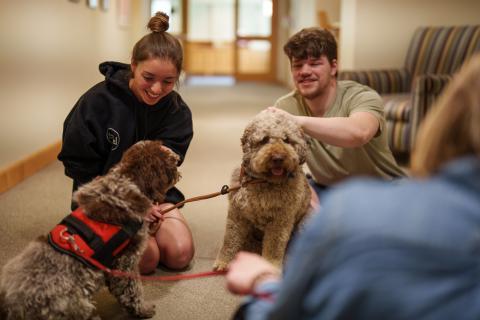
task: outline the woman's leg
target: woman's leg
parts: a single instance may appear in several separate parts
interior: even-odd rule
[[[139,263],[139,271],[143,274],[148,274],[154,272],[160,263],[172,269],[182,269],[188,266],[194,255],[194,246],[191,232],[185,219],[178,209],[174,209],[162,215],[164,218],[154,235],[150,237],[143,255]],[[169,203],[159,204],[158,209],[163,210],[173,205]]]
[[[139,272],[142,274],[149,274],[155,271],[158,264],[160,260],[160,251],[157,244],[155,237],[149,237],[147,244],[147,246],[139,263]]]
[[[174,209],[164,214],[164,219],[155,235],[155,237],[160,253],[160,263],[172,269],[182,269],[188,266],[194,255],[194,247],[192,234],[186,220],[185,219],[178,209]],[[172,205],[170,204],[164,204],[167,207]]]
[[[165,213],[163,221],[155,235],[160,253],[160,262],[169,268],[174,269],[182,269],[188,266],[192,260],[195,250],[193,243],[192,233],[185,219],[177,208]]]

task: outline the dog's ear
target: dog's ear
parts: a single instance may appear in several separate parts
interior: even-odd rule
[[[299,127],[299,137],[296,150],[299,157],[299,164],[303,164],[306,162],[306,158],[310,141],[304,132],[302,128]]]
[[[155,177],[149,181],[151,185],[146,187],[151,191],[149,195],[154,201],[159,202],[163,202],[166,192],[178,182],[181,177],[181,175],[177,167],[180,158],[172,151],[168,149],[162,149],[162,155],[157,159],[162,163],[155,167],[157,168]]]
[[[254,127],[251,122],[244,130],[243,134],[241,138],[241,146],[243,155],[242,158],[242,165],[244,168],[248,168],[250,164],[250,156],[252,151],[251,140],[255,132],[255,127]]]
[[[180,180],[181,176],[177,166],[180,160],[180,158],[177,154],[172,151],[167,151],[166,160],[167,165],[165,167],[165,175],[167,176],[168,184],[168,185],[172,186],[174,185]]]
[[[252,135],[254,130],[252,126],[250,125],[248,125],[244,130],[243,134],[240,141],[241,141],[241,145],[243,153],[247,153],[249,150],[249,140]]]
[[[169,149],[163,146],[160,141],[143,141],[141,144],[137,143],[125,152],[119,165],[119,172],[132,180],[147,197],[156,202],[163,202],[166,191],[176,183],[180,177],[176,167],[179,160],[179,156]]]

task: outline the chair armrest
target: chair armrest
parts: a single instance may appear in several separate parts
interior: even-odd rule
[[[452,75],[444,74],[424,74],[416,77],[414,80],[412,96],[411,121],[411,149],[413,148],[417,131],[419,126],[434,103],[439,97],[452,78]]]
[[[345,71],[341,71],[338,75],[338,80],[352,80],[368,86],[375,90],[380,94],[397,93],[402,93],[409,92],[411,88],[410,83],[410,77],[409,72],[405,69],[385,69],[385,70]]]

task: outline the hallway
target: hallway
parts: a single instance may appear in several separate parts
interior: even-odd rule
[[[234,86],[182,86],[179,91],[192,110],[194,125],[194,137],[184,163],[180,168],[183,177],[178,186],[187,198],[219,191],[222,185],[229,183],[230,171],[239,164],[241,155],[240,138],[244,127],[251,117],[264,108],[274,103],[277,98],[288,92],[286,88],[269,84],[257,83],[241,83]],[[0,228],[0,254],[3,258],[0,262],[0,266],[17,253],[30,241],[41,235],[45,234],[69,212],[71,181],[63,175],[63,168],[60,162],[55,162],[10,190],[0,195],[0,215],[3,219]],[[225,291],[223,277],[208,278],[174,282],[145,282],[145,291],[147,300],[155,303],[157,312],[153,319],[171,320],[204,319],[229,319],[240,299]],[[227,209],[226,197],[221,197],[187,204],[182,210],[190,225],[195,240],[196,252],[192,267],[184,273],[196,273],[210,270],[223,238],[224,226]],[[98,311],[102,319],[129,319],[127,314],[122,311],[112,296],[104,290],[97,295]],[[159,269],[155,275],[167,275],[172,273]]]

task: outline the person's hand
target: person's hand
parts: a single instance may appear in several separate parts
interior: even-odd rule
[[[239,252],[229,265],[227,274],[226,275],[227,288],[231,293],[243,295],[251,293],[257,285],[267,281],[278,281],[280,278],[280,271],[274,266],[260,256],[256,254],[245,252]]]
[[[320,207],[320,201],[318,196],[316,192],[313,188],[313,187],[309,185],[310,193],[311,191],[311,196],[310,205],[311,211],[318,211]]]
[[[165,209],[165,206],[161,204],[153,204],[150,210],[145,217],[144,220],[150,223],[161,223],[164,219],[162,212],[163,209]]]
[[[156,234],[165,218],[165,213],[171,212],[166,210],[172,207],[176,207],[173,204],[169,203],[165,203],[159,204],[155,203],[155,205],[154,203],[144,219],[145,221],[149,222],[149,231],[150,235],[152,235]]]
[[[279,113],[284,115],[294,121],[298,123],[297,117],[293,115],[288,112],[278,108],[274,106],[270,106],[265,109],[266,112]]]

